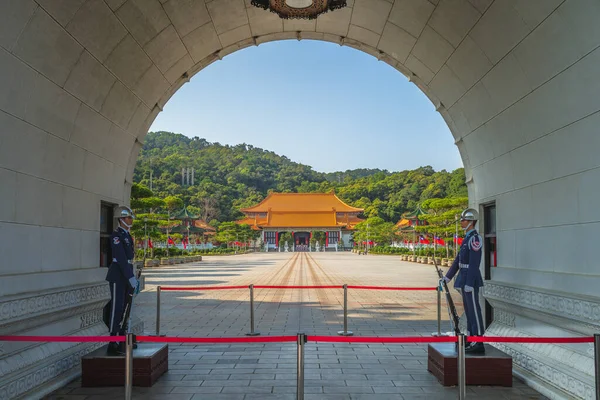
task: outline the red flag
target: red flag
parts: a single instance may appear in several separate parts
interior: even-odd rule
[[[148,238],[148,248],[153,248],[153,244],[150,238]]]
[[[419,239],[419,243],[422,244],[430,244],[430,242],[426,237],[420,236]]]
[[[168,244],[174,245],[174,242],[172,238],[170,237],[168,237]]]

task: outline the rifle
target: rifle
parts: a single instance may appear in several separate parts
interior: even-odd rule
[[[444,275],[442,271],[438,266],[435,257],[433,257],[435,267],[439,277],[445,293],[448,309],[448,311],[452,321],[455,334],[457,337],[461,333],[459,326],[459,317],[456,310],[455,306],[446,281],[444,279]]]
[[[126,301],[125,308],[122,319],[120,323],[120,331],[123,331],[127,327],[128,327],[133,300],[137,288],[135,288],[130,291],[128,291]],[[136,273],[136,279],[138,279],[138,288],[139,286],[139,281],[142,272],[143,266]]]

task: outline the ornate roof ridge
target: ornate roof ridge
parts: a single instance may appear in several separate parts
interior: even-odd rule
[[[337,210],[336,207],[331,207],[331,211],[348,212],[363,212],[363,209],[351,206],[346,203],[337,196],[334,191],[326,193],[284,193],[272,192],[260,202],[254,206],[240,209],[241,212],[263,212],[267,211],[272,212],[277,212],[270,207],[262,209],[260,208],[268,205],[267,203],[274,198],[279,197],[325,197],[332,198],[343,207],[347,210]]]
[[[187,206],[184,206],[182,210],[180,212],[173,216],[171,216],[171,219],[199,219],[199,216],[191,213],[187,210]]]

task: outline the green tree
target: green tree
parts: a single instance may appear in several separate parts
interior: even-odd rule
[[[284,232],[280,234],[279,242],[279,246],[282,248],[284,248],[286,241],[290,249],[291,249],[293,243],[292,236],[290,232]]]
[[[325,232],[321,231],[313,231],[312,236],[310,240],[310,244],[314,246],[315,246],[317,242],[319,243],[321,247],[325,244]]]
[[[169,196],[163,199],[166,207],[169,212],[173,212],[177,210],[182,209],[184,204],[183,200],[180,197],[176,196]]]
[[[419,226],[415,229],[419,232],[424,232],[442,238],[446,243],[446,256],[450,258],[450,245],[455,234],[458,218],[460,214],[468,205],[468,197],[458,197],[454,198],[434,198],[426,200],[421,204],[421,208],[428,213],[419,217],[419,218],[427,222],[427,225]]]
[[[378,245],[390,245],[394,239],[396,230],[397,230],[395,224],[386,221],[382,218],[378,217],[371,217],[366,220],[356,225],[353,235],[353,240],[358,243],[362,247],[362,242],[368,242],[372,241]]]
[[[235,222],[225,222],[220,224],[217,233],[216,238],[219,242],[226,243],[228,248],[232,242],[239,241],[239,235],[241,230],[240,225]]]

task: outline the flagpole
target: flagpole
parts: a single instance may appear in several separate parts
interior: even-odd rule
[[[455,242],[454,240],[455,246],[455,258],[457,254],[458,238],[458,214],[455,214]]]
[[[168,258],[169,256],[169,238],[170,240],[169,234],[170,216],[170,212],[168,209],[167,231],[167,241],[166,254]]]
[[[146,256],[148,244],[147,224],[147,218],[144,218],[145,235],[146,239],[144,246],[144,261],[146,258]]]

